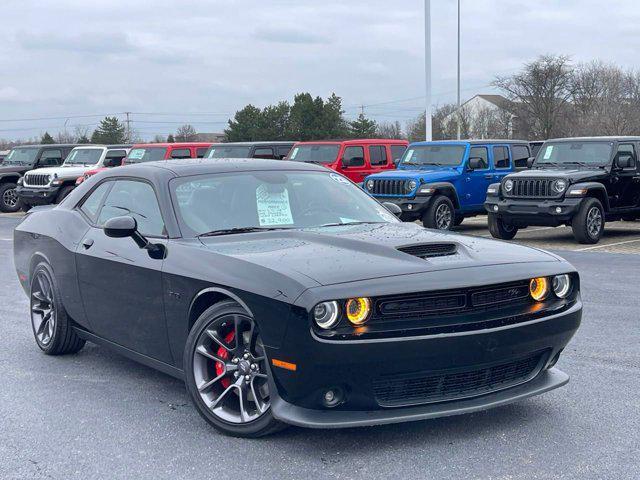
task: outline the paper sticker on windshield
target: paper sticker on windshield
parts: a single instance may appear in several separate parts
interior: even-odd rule
[[[554,147],[551,145],[549,146],[547,146],[544,155],[543,159],[547,160],[551,157],[553,150]]]
[[[296,148],[294,148],[290,156],[290,159],[293,160],[295,159],[298,153],[299,149],[297,146]]]
[[[145,151],[144,149],[134,149],[132,150],[131,150],[128,156],[129,159],[134,159],[138,160],[143,158]]]
[[[332,174],[334,173],[330,174],[330,175],[333,180],[339,183],[345,184],[349,184],[351,182],[345,178],[337,174]]]
[[[276,186],[260,185],[256,190],[256,198],[258,218],[260,226],[267,226],[288,225],[293,224],[293,220],[291,210],[288,193],[287,189],[281,186]]]

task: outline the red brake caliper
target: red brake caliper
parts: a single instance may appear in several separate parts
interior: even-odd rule
[[[218,357],[224,360],[228,360],[229,352],[220,345],[216,353]],[[219,362],[215,362],[215,370],[216,376],[221,375],[224,371],[224,366]],[[233,342],[234,338],[234,332],[233,330],[224,337],[224,341],[229,345]],[[228,388],[232,381],[228,378],[222,378],[220,381],[224,388]]]

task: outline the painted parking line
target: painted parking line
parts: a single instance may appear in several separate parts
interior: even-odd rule
[[[615,246],[632,243],[636,242],[640,242],[640,239],[633,239],[635,240],[630,240],[611,243],[598,245],[594,246],[581,248],[576,250],[577,251],[586,251],[595,249],[608,247]]]

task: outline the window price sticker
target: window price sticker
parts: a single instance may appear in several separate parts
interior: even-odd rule
[[[266,185],[260,185],[256,190],[256,194],[257,210],[260,226],[265,226],[288,225],[293,224],[293,221],[288,192],[286,188],[281,191],[270,191]]]

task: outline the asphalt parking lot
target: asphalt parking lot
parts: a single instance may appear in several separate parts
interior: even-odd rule
[[[611,224],[599,246],[587,247],[573,243],[569,229],[526,229],[515,238],[520,242],[557,251],[574,264],[582,274],[584,313],[582,326],[560,360],[559,365],[573,380],[564,388],[502,408],[458,417],[390,426],[332,431],[321,431],[292,428],[273,437],[251,441],[220,436],[205,424],[191,405],[181,382],[90,344],[76,356],[45,357],[35,346],[29,324],[27,299],[16,280],[12,262],[12,230],[19,220],[19,215],[0,215],[0,323],[3,345],[0,349],[0,478],[86,479],[91,478],[338,478],[376,478],[518,479],[523,478],[640,479],[640,328],[638,316],[640,298],[636,291],[640,259],[640,223]],[[483,219],[470,219],[459,229],[462,233],[488,236]]]

